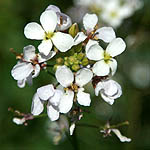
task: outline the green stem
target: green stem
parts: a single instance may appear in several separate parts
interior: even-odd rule
[[[119,124],[110,126],[111,129],[121,127],[119,126],[129,125],[129,122],[127,121],[120,123]]]

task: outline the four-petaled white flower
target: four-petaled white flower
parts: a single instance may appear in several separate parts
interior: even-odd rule
[[[31,110],[31,113],[36,116],[42,113],[44,109],[44,103],[47,102],[47,113],[49,117],[52,120],[50,121],[54,121],[58,119],[59,117],[59,106],[63,92],[61,90],[55,89],[54,89],[53,85],[49,84],[49,85],[44,86],[37,89],[37,91],[34,96],[33,98]]]
[[[122,90],[121,87],[116,81],[112,80],[104,80],[100,82],[96,85],[95,91],[95,95],[98,96],[100,91],[101,96],[105,101],[111,105],[113,104],[115,99],[119,98],[122,94]]]
[[[69,112],[72,107],[73,103],[73,100],[77,100],[77,102],[81,105],[86,106],[90,106],[91,101],[90,96],[90,94],[83,92],[84,90],[83,86],[87,84],[92,79],[93,75],[93,74],[89,69],[83,68],[85,69],[81,69],[75,74],[75,78],[71,70],[65,66],[60,66],[56,71],[55,75],[58,82],[64,87],[64,91],[65,91],[62,97],[60,104],[60,111],[61,113],[65,113]],[[76,97],[78,99],[73,99]]]
[[[49,5],[46,9],[46,11],[53,10],[55,13],[56,11],[56,14],[58,18],[57,25],[56,29],[60,31],[63,31],[68,29],[72,24],[71,18],[67,15],[61,12],[59,8],[57,6],[53,5]]]
[[[45,55],[47,56],[50,52],[52,48],[53,44],[59,51],[64,52],[65,52],[70,49],[73,45],[73,39],[71,35],[65,33],[59,32],[55,32],[57,26],[58,18],[55,12],[51,10],[48,10],[43,12],[40,17],[40,21],[42,25],[42,26],[35,22],[30,22],[32,23],[27,24],[24,30],[24,32],[25,36],[29,39],[42,40],[41,44],[38,47],[39,51]]]
[[[114,38],[116,38],[115,32],[114,32],[113,28],[109,27],[104,27],[97,29],[96,30],[96,26],[98,22],[98,16],[97,18],[96,14],[89,14],[87,13],[83,18],[83,24],[86,31],[86,34],[85,34],[82,32],[77,32],[79,33],[75,36],[74,41],[74,45],[76,45],[82,42],[86,39],[94,40],[95,38],[96,40],[100,39],[107,43],[111,42]]]
[[[24,87],[26,82],[30,85],[32,84],[32,78],[34,78],[38,76],[40,72],[40,63],[43,63],[48,60],[52,58],[56,53],[52,51],[51,52],[47,57],[46,55],[46,57],[41,54],[36,54],[35,51],[35,47],[31,45],[27,45],[29,46],[24,47],[23,52],[23,56],[22,60],[21,60],[15,65],[11,71],[11,74],[16,81],[17,79],[17,83],[20,88],[22,88]]]
[[[98,44],[98,42],[93,41],[89,41],[86,47],[86,54],[87,58],[91,60],[97,61],[99,61],[94,64],[92,69],[94,74],[96,74],[98,76],[105,76],[109,74],[111,72],[112,75],[114,75],[116,71],[117,67],[117,61],[114,59],[112,58],[120,54],[125,50],[126,46],[125,42],[120,38],[116,38],[112,40],[107,47],[106,50],[102,50],[104,49]]]

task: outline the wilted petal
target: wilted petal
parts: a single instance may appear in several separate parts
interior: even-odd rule
[[[52,48],[53,45],[52,44],[51,40],[43,40],[39,46],[38,45],[39,52],[47,56],[50,52]]]
[[[116,38],[115,32],[114,31],[112,27],[103,27],[101,28],[96,31],[96,36],[97,38],[102,40],[107,43],[111,42],[114,38]]]
[[[71,84],[74,80],[74,76],[71,70],[65,66],[60,66],[56,71],[55,75],[57,80],[63,87],[67,87],[71,85]]]
[[[96,74],[98,76],[105,76],[109,74],[110,70],[110,68],[108,64],[106,64],[104,60],[99,60],[101,61],[96,62],[93,67],[92,69],[94,74]]]
[[[91,70],[84,68],[82,69],[80,69],[76,74],[75,81],[77,85],[81,87],[85,85],[89,82],[90,82],[93,76],[93,74]]]
[[[90,94],[88,93],[83,92],[84,90],[84,88],[80,88],[79,90],[78,88],[77,99],[78,103],[81,105],[86,106],[90,106],[91,101],[90,96]]]
[[[35,47],[31,45],[27,45],[29,46],[24,47],[23,52],[23,59],[28,62],[31,62],[31,60],[34,60],[36,56],[35,51]]]
[[[33,22],[28,24],[27,24],[24,29],[24,33],[26,37],[26,38],[31,39],[40,40],[44,39],[45,33],[41,26],[37,23]]]
[[[33,70],[33,67],[31,63],[27,63],[23,62],[21,63],[19,63],[15,65],[11,71],[11,74],[15,80],[22,80],[26,78],[30,75]]]
[[[111,59],[109,63],[110,69],[111,67],[111,72],[112,76],[116,73],[117,67],[117,61],[115,59]]]
[[[73,134],[75,127],[75,123],[74,123],[72,124],[71,125],[69,129],[70,131],[70,135],[74,135]]]
[[[89,32],[93,30],[94,30],[94,28],[96,25],[98,21],[98,16],[97,18],[96,14],[89,14],[87,13],[83,18],[83,24],[85,29]]]
[[[110,44],[107,46],[106,51],[108,53],[113,57],[114,57],[120,54],[125,50],[126,46],[125,42],[120,38],[115,38],[117,39],[112,40]]]
[[[55,91],[53,85],[52,84],[48,84],[50,85],[43,86],[37,89],[37,93],[40,99],[44,100],[48,100],[51,96],[53,96]]]
[[[73,46],[74,42],[74,41],[71,35],[64,33],[60,32],[56,32],[52,38],[52,41],[55,46],[58,50],[62,52],[66,52],[68,50]]]
[[[93,45],[86,51],[86,55],[88,59],[98,61],[96,60],[100,60],[104,58],[104,51],[102,47],[96,44],[94,45]]]
[[[26,79],[22,79],[24,80],[19,80],[18,79],[17,84],[19,88],[24,88],[25,87]]]
[[[60,13],[61,12],[59,8],[57,6],[53,5],[49,5],[46,9],[46,11],[52,10],[53,11],[57,13],[58,11]]]
[[[25,118],[19,119],[21,118],[15,118],[17,117],[13,118],[13,122],[18,125],[22,125],[25,121]]]
[[[83,32],[78,32],[76,36],[74,38],[74,45],[77,45],[85,40],[87,37]]]
[[[49,104],[47,106],[47,112],[48,116],[52,122],[53,121],[54,121],[58,119],[59,117],[59,113],[58,108],[53,106]]]
[[[65,92],[67,93],[64,93],[61,99],[59,106],[59,111],[62,113],[68,113],[71,109],[73,104],[74,92],[69,90],[67,91]]]
[[[118,129],[111,129],[113,133],[114,132],[115,133],[118,138],[119,138],[121,142],[131,142],[131,139],[126,137],[122,135]]]
[[[54,95],[49,99],[51,100],[49,100],[52,105],[57,106],[59,105],[61,97],[62,97],[63,93],[61,90],[56,89]]]
[[[41,114],[42,113],[44,109],[44,105],[42,101],[40,99],[37,93],[36,93],[33,98],[31,109],[31,113],[36,116],[37,115]]]
[[[56,27],[57,23],[57,16],[55,12],[51,10],[47,11],[45,11],[41,14],[40,19],[40,21],[45,31],[48,33],[52,32],[53,33]]]

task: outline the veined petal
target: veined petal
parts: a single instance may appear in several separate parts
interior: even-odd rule
[[[17,64],[16,64],[11,71],[11,74],[15,80],[22,80],[26,78],[30,75],[33,70],[33,67],[31,63],[22,62]]]
[[[33,78],[37,77],[39,75],[40,71],[40,65],[38,64],[37,63],[34,67],[34,75],[31,77]]]
[[[61,12],[59,8],[57,6],[53,5],[49,5],[46,9],[46,11],[52,10],[53,11],[57,13],[58,11],[60,13]]]
[[[25,87],[26,79],[22,79],[24,80],[19,80],[18,79],[17,84],[19,88],[24,88]]]
[[[41,53],[38,54],[38,62],[40,63],[45,62],[50,59],[54,57],[56,54],[56,52],[54,51],[50,51],[50,53],[46,56]]]
[[[50,52],[52,48],[52,43],[50,39],[48,40],[43,40],[39,46],[38,45],[39,52],[47,56]]]
[[[94,45],[93,45],[86,51],[86,55],[88,59],[97,61],[103,59],[104,57],[104,51],[102,47],[96,44]]]
[[[96,25],[98,21],[98,16],[97,18],[96,14],[89,14],[87,13],[83,18],[83,24],[85,29],[89,32],[93,30],[94,30],[94,28]]]
[[[74,38],[74,45],[77,45],[85,40],[87,37],[83,32],[78,32],[76,36]]]
[[[31,62],[31,60],[34,60],[36,56],[35,51],[35,47],[31,45],[27,45],[29,46],[24,47],[23,52],[23,59],[28,62]]]
[[[116,38],[115,32],[114,31],[112,27],[103,27],[101,28],[96,31],[96,36],[97,38],[102,40],[107,43],[111,42],[114,38]]]
[[[45,100],[47,100],[54,95],[55,91],[53,85],[52,84],[48,84],[50,85],[43,86],[37,89],[37,93],[40,99]]]
[[[74,80],[74,76],[71,70],[65,66],[60,66],[56,71],[55,75],[57,80],[63,87],[67,87],[71,85],[71,84]]]
[[[87,52],[91,46],[96,45],[96,44],[99,45],[97,41],[93,40],[90,39],[87,44],[85,50]]]
[[[51,121],[56,121],[59,117],[59,113],[58,108],[49,104],[47,106],[47,111],[48,117],[49,117]]]
[[[120,54],[125,50],[126,46],[125,42],[120,38],[115,38],[117,39],[112,40],[110,44],[107,46],[106,51],[108,53],[113,57],[114,57]]]
[[[93,75],[92,71],[86,68],[82,68],[84,69],[81,69],[77,72],[75,77],[75,81],[78,86],[82,87],[88,83],[89,82],[90,82],[93,76]]]
[[[56,27],[57,23],[57,16],[55,12],[51,10],[47,11],[45,11],[41,14],[40,19],[40,21],[44,29],[47,33],[50,32],[52,32],[53,33]]]
[[[36,116],[37,115],[41,114],[43,112],[44,108],[43,102],[39,99],[38,94],[36,93],[33,98],[32,102],[31,113]]]
[[[57,106],[59,105],[61,98],[63,94],[64,93],[60,90],[56,89],[54,95],[49,99],[51,100],[49,100],[52,105]]]
[[[71,35],[64,33],[60,32],[56,32],[52,38],[52,41],[55,46],[58,50],[62,52],[66,52],[68,50],[73,46],[74,42],[74,41]]]
[[[40,40],[44,39],[45,33],[43,29],[38,23],[33,22],[28,24],[27,24],[24,29],[24,33],[26,37],[26,38],[31,39]]]
[[[121,142],[131,142],[131,139],[126,137],[122,135],[118,129],[112,129],[111,128],[112,132],[114,132],[116,136],[120,139]]]
[[[61,99],[59,106],[59,111],[62,113],[68,113],[71,109],[73,104],[74,92],[69,90],[67,91],[65,92],[67,93],[64,93]]]
[[[90,96],[90,94],[88,93],[83,92],[84,90],[84,88],[80,88],[79,90],[78,88],[77,99],[78,103],[81,105],[86,106],[90,106],[91,101]]]
[[[105,76],[109,74],[110,70],[110,68],[108,64],[104,62],[106,61],[102,60],[99,60],[101,61],[96,62],[93,67],[92,69],[94,74],[96,74],[98,76]]]
[[[108,63],[111,69],[111,72],[112,76],[116,73],[117,67],[117,61],[116,60],[112,58],[109,62],[110,63]]]

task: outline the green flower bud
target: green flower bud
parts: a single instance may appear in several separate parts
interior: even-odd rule
[[[74,56],[70,56],[68,59],[68,63],[71,65],[73,65],[75,61],[75,57]]]
[[[69,32],[69,34],[73,37],[75,37],[79,31],[78,25],[79,24],[75,23],[70,27]]]
[[[84,66],[88,65],[89,62],[87,58],[85,57],[82,61],[82,65]]]
[[[85,55],[85,54],[81,52],[81,53],[78,54],[77,58],[78,60],[82,60]]]
[[[78,65],[73,65],[72,68],[73,71],[78,71],[80,68],[80,66]]]
[[[69,66],[69,64],[67,60],[66,62],[65,60],[64,65]]]
[[[55,72],[60,65],[56,64],[55,64],[53,68],[53,69]]]
[[[56,63],[60,65],[63,65],[64,61],[61,57],[60,57],[56,59]]]

